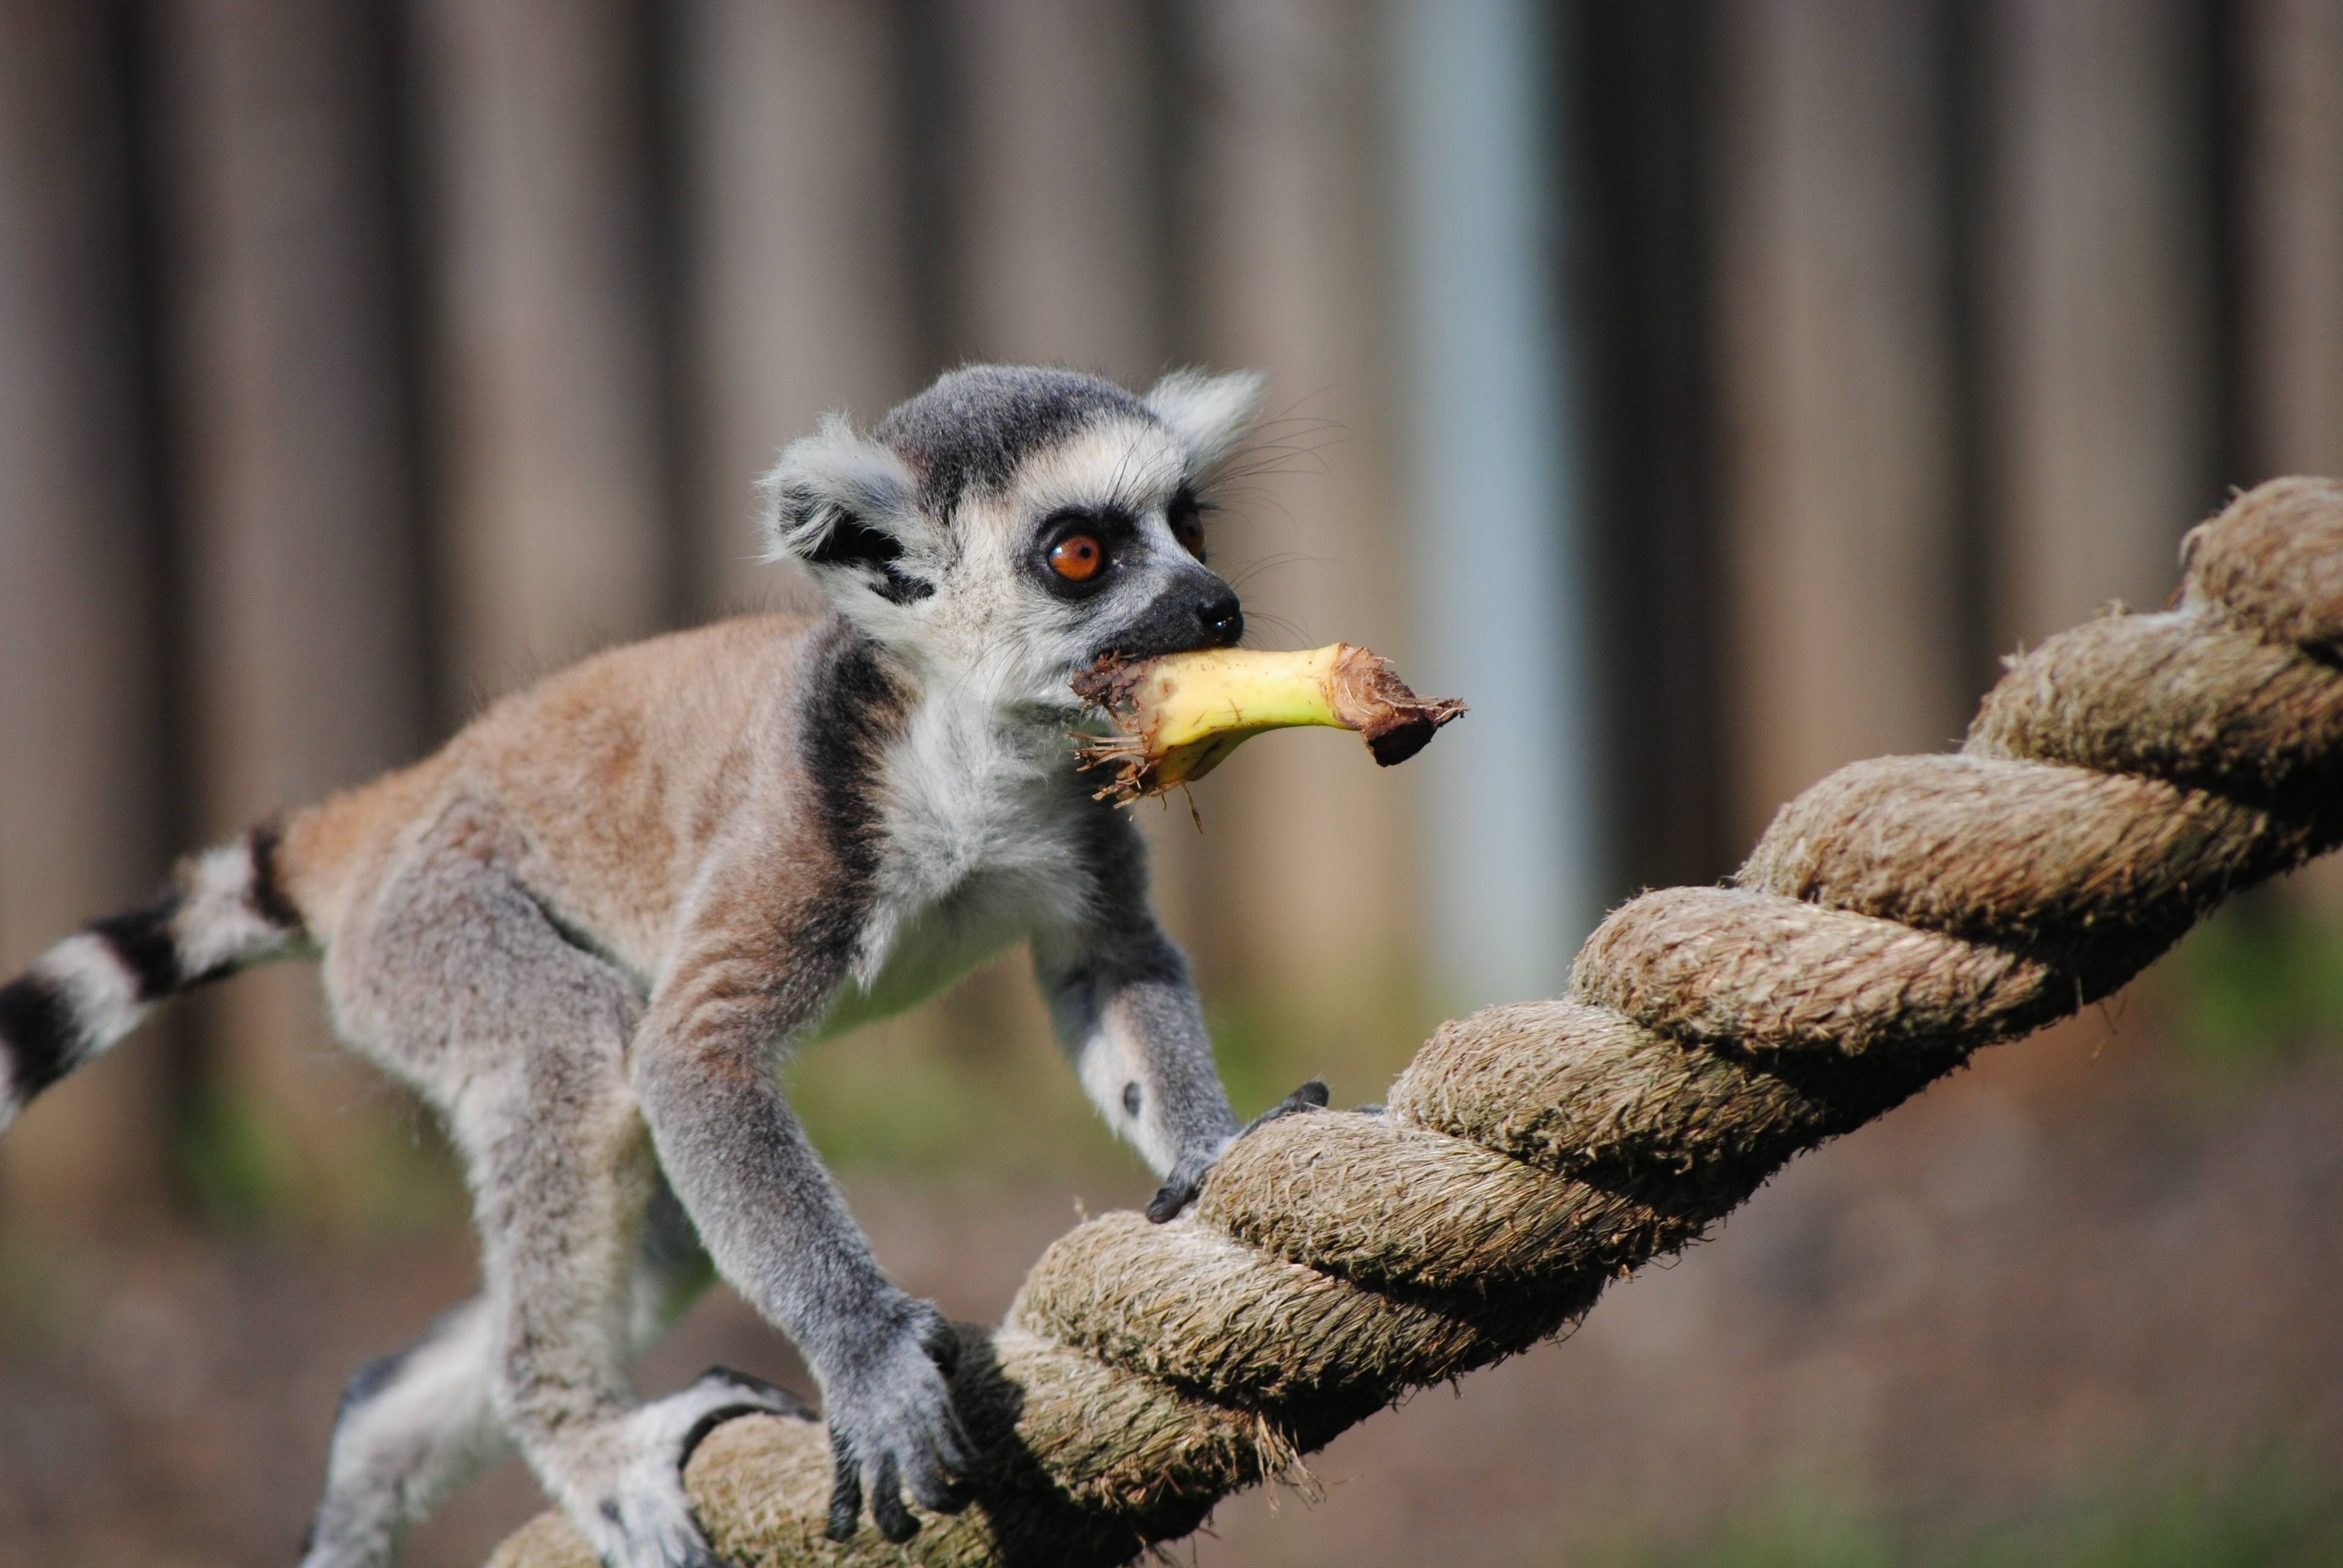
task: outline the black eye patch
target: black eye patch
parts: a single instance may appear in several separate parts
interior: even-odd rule
[[[870,568],[881,574],[875,589],[894,603],[906,604],[931,596],[934,586],[909,576],[897,566],[903,550],[900,541],[885,531],[871,528],[849,513],[838,519],[807,558],[822,567]]]
[[[1200,498],[1191,486],[1183,482],[1177,489],[1167,508],[1167,523],[1176,541],[1201,564],[1207,559],[1202,519],[1205,509]]]
[[[1129,560],[1140,528],[1135,518],[1121,508],[1110,506],[1086,508],[1065,508],[1049,515],[1038,529],[1029,558],[1033,574],[1048,590],[1062,598],[1081,598],[1108,586]],[[1101,553],[1095,567],[1076,576],[1067,574],[1051,564],[1052,551],[1065,542],[1085,538],[1094,541]]]

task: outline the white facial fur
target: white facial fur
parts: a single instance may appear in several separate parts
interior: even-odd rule
[[[1153,598],[1196,567],[1171,533],[1166,512],[1189,467],[1189,457],[1171,431],[1151,422],[1119,417],[1093,427],[1027,460],[1007,490],[970,496],[960,508],[954,534],[960,556],[928,623],[939,651],[965,669],[984,669],[997,689],[1038,704],[1070,708],[1067,677],[1091,663],[1117,627],[1135,618]],[[1114,582],[1078,600],[1050,592],[1038,570],[1047,520],[1066,512],[1119,509],[1136,524],[1136,536],[1121,548]]]
[[[992,706],[1033,707],[1057,724],[1078,706],[1065,684],[1167,593],[1205,591],[1214,585],[1173,536],[1167,513],[1181,486],[1192,484],[1241,437],[1259,393],[1258,377],[1175,372],[1128,410],[1108,410],[1019,456],[1005,482],[965,488],[947,519],[922,508],[919,477],[903,457],[832,416],[817,435],[792,445],[764,483],[770,555],[803,560],[840,613],[922,673],[941,678]],[[1129,524],[1115,546],[1110,581],[1080,597],[1052,591],[1042,561],[1051,520],[1077,513],[1112,513]]]

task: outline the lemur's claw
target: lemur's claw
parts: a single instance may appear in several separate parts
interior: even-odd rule
[[[1228,1145],[1224,1144],[1210,1157],[1192,1163],[1183,1159],[1146,1206],[1144,1212],[1150,1221],[1161,1224],[1176,1217],[1198,1197],[1204,1180]],[[1290,1115],[1325,1109],[1329,1101],[1329,1089],[1322,1080],[1313,1079],[1303,1083],[1283,1100],[1259,1115],[1237,1135],[1239,1139],[1270,1122]]]
[[[960,1343],[950,1325],[931,1307],[917,1302],[914,1316],[888,1344],[878,1346],[853,1382],[834,1382],[830,1418],[835,1472],[825,1533],[840,1543],[855,1537],[867,1497],[870,1515],[883,1538],[900,1545],[920,1529],[903,1499],[906,1489],[921,1506],[937,1513],[956,1513],[967,1505],[969,1494],[959,1478],[970,1470],[970,1444],[951,1405],[949,1375],[960,1357]]]
[[[714,1367],[680,1392],[640,1405],[623,1418],[612,1434],[624,1458],[606,1486],[572,1516],[584,1527],[601,1563],[622,1568],[732,1568],[708,1544],[683,1486],[683,1472],[694,1450],[716,1426],[739,1416],[760,1413],[803,1420],[812,1413],[803,1400],[759,1378]],[[359,1556],[339,1552],[311,1554],[319,1562],[357,1562]]]
[[[693,1383],[692,1390],[710,1393],[731,1390],[737,1396],[731,1402],[711,1406],[693,1422],[681,1440],[679,1465],[687,1465],[697,1447],[719,1426],[739,1416],[762,1413],[810,1421],[820,1419],[813,1409],[802,1397],[753,1375],[721,1366],[712,1366]]]
[[[833,1432],[833,1488],[829,1505],[826,1535],[834,1542],[850,1543],[858,1532],[863,1504],[859,1464],[845,1438]]]
[[[1173,1219],[1193,1201],[1200,1191],[1202,1173],[1199,1171],[1193,1176],[1182,1176],[1177,1172],[1160,1188],[1146,1206],[1145,1216],[1151,1223],[1162,1223]]]
[[[1314,1078],[1304,1082],[1282,1101],[1265,1111],[1250,1122],[1239,1136],[1242,1137],[1272,1121],[1290,1115],[1326,1109],[1330,1100],[1329,1087],[1322,1080]]]
[[[897,1463],[892,1454],[884,1454],[878,1462],[876,1483],[870,1500],[873,1519],[881,1536],[894,1544],[901,1544],[916,1534],[920,1527],[906,1507],[901,1493],[901,1483]]]

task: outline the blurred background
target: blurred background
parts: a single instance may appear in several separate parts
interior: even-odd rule
[[[963,359],[1051,360],[1141,385],[1178,364],[1264,370],[1270,417],[1213,525],[1262,645],[1363,641],[1474,710],[1414,765],[1385,776],[1331,734],[1261,741],[1151,822],[1166,917],[1197,960],[1231,1086],[1248,1114],[1314,1071],[1363,1101],[1450,1011],[1556,990],[1593,920],[1636,888],[1726,875],[1779,801],[1846,759],[1952,744],[2004,652],[2115,602],[2160,601],[2181,533],[2237,487],[2285,471],[2343,472],[2343,4],[2336,0],[1664,0],[1545,6],[1508,0],[0,0],[0,970],[157,883],[175,853],[422,751],[494,697],[598,645],[804,594],[754,557],[752,479],[825,408],[874,417]],[[1577,1335],[1377,1419],[1315,1461],[1323,1494],[1240,1498],[1182,1554],[1200,1563],[2343,1563],[2343,881],[2316,869],[2226,914],[2125,995],[1794,1167],[1707,1244],[1614,1292]],[[311,975],[297,965],[216,987],[44,1100],[0,1144],[0,1564],[291,1562],[343,1378],[469,1288],[462,1186],[412,1100],[330,1048]],[[889,1267],[960,1317],[993,1317],[1047,1238],[1152,1185],[1091,1121],[1017,960],[788,1071]],[[807,1385],[785,1344],[719,1292],[643,1370],[659,1390],[717,1360]],[[471,1563],[538,1502],[509,1464],[415,1537],[411,1563]]]

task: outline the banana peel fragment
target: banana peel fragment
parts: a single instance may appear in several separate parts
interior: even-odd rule
[[[1379,766],[1393,766],[1420,751],[1438,729],[1467,710],[1461,699],[1421,699],[1400,679],[1388,662],[1363,648],[1338,642],[1312,651],[1277,652],[1237,648],[1201,650],[1133,662],[1111,655],[1072,679],[1074,692],[1108,714],[1114,734],[1076,736],[1081,768],[1113,769],[1095,798],[1127,805],[1202,778],[1246,739],[1269,729],[1309,726],[1341,728],[1361,732]]]

